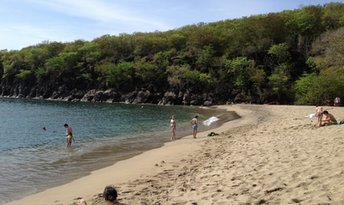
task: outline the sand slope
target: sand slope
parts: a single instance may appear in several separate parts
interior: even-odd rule
[[[252,110],[249,122],[241,119],[241,126],[230,129],[220,136],[202,142],[201,149],[196,153],[184,157],[178,162],[162,164],[158,167],[159,173],[155,175],[149,175],[141,179],[134,180],[120,186],[122,193],[121,198],[130,204],[344,204],[344,125],[323,127],[318,129],[313,128],[315,121],[302,117],[314,111],[314,107],[278,106],[244,106],[244,108]],[[332,111],[337,117],[344,117],[343,108],[337,108]]]
[[[189,137],[171,143],[167,143],[164,147],[152,150],[104,169],[94,172],[90,175],[62,186],[53,188],[9,204],[71,204],[78,197],[84,197],[91,204],[103,204],[102,198],[95,196],[102,191],[105,185],[114,184],[120,192],[119,201],[130,204],[168,204],[227,204],[344,204],[344,125],[337,125],[318,128],[314,128],[315,121],[304,117],[314,111],[314,107],[300,106],[256,106],[244,105],[242,106],[220,106],[223,108],[236,111],[243,118],[227,123],[214,131],[222,134],[214,137],[206,137],[206,133],[200,133],[200,139],[194,140]],[[340,119],[344,119],[344,108],[336,108],[329,111]]]

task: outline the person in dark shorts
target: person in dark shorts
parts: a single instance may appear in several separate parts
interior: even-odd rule
[[[73,137],[72,130],[72,129],[68,124],[64,124],[64,126],[66,130],[66,145],[67,147],[71,147],[72,143],[72,141],[75,141]]]
[[[198,116],[197,115],[191,120],[191,124],[193,131],[193,138],[196,138],[198,125]]]

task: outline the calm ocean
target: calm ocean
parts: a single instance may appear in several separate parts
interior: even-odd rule
[[[169,125],[170,117],[174,114],[177,120],[177,133],[179,137],[189,134],[191,130],[189,123],[191,118],[197,113],[202,121],[216,114],[221,120],[211,126],[217,126],[224,121],[230,120],[236,117],[209,109],[201,109],[193,107],[174,106],[138,105],[91,103],[79,103],[14,99],[0,99],[0,204],[58,185],[88,174],[93,170],[110,165],[117,161],[134,155],[146,150],[160,146],[170,138]],[[76,142],[71,150],[65,147],[65,134],[64,123],[68,123],[73,128],[73,132]],[[207,129],[201,126],[201,130]]]

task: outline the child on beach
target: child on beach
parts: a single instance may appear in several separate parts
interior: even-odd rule
[[[196,138],[198,125],[198,116],[197,115],[191,120],[191,124],[193,131],[193,138]]]

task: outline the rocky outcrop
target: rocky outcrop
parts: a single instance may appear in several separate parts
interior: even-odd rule
[[[163,97],[159,102],[158,104],[163,105],[173,105],[176,99],[177,95],[173,92],[172,91],[168,91],[166,92],[165,92]]]
[[[89,91],[81,98],[81,102],[91,102],[93,99],[97,91],[94,89],[93,89]]]
[[[111,103],[115,102],[119,102],[120,100],[120,95],[112,89],[107,89],[109,90],[105,90],[103,93],[105,101],[106,102]]]
[[[135,104],[146,103],[150,103],[164,105],[201,105],[208,106],[212,105],[216,102],[212,93],[197,94],[187,91],[170,90],[163,93],[157,92],[153,92],[147,89],[143,88],[138,91],[134,91],[125,93],[120,93],[113,89],[108,89],[104,90],[94,89],[84,91],[75,89],[70,90],[65,86],[60,86],[55,90],[48,86],[44,87],[32,86],[34,87],[27,87],[21,84],[17,84],[14,86],[9,86],[3,83],[0,86],[0,97],[26,98],[55,100],[77,102],[108,102],[106,103],[121,102]]]
[[[121,102],[128,103],[133,103],[136,97],[137,93],[137,91],[135,91],[125,94],[121,95]]]
[[[134,104],[141,103],[147,103],[149,98],[150,98],[151,94],[150,91],[146,90],[142,90],[138,92],[136,96],[136,97],[133,102]]]

